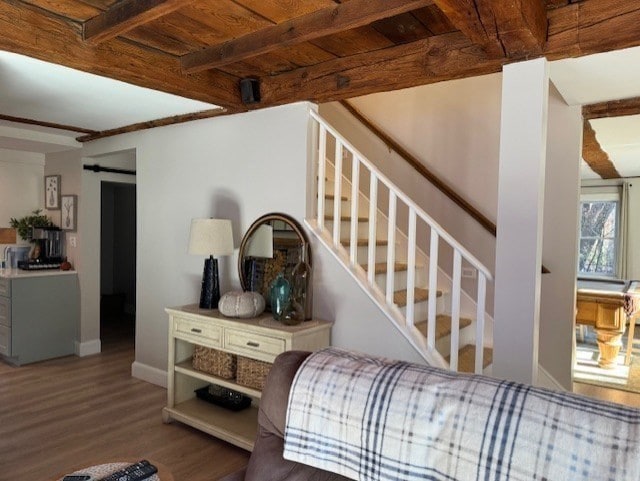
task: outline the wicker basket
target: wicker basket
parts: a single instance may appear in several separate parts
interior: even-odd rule
[[[237,365],[236,380],[237,384],[256,389],[263,390],[266,377],[273,364],[241,356],[238,356]]]
[[[232,379],[236,376],[237,356],[226,352],[198,345],[195,345],[192,360],[192,364],[194,369],[214,375],[224,379]]]

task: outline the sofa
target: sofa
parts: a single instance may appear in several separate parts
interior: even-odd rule
[[[640,410],[598,401],[569,393],[562,393],[483,376],[464,375],[420,365],[374,357],[329,348],[317,353],[290,351],[278,356],[267,378],[260,404],[258,419],[259,427],[255,446],[246,468],[225,477],[221,481],[256,481],[413,480],[424,479],[458,481],[473,479],[520,481],[538,479],[552,481],[605,479],[614,481],[640,478]],[[298,435],[303,449],[311,447],[311,452],[296,453],[296,445],[285,444],[285,431],[289,440]],[[385,417],[356,419],[363,412],[383,413]],[[307,412],[308,403],[321,407],[316,413]],[[350,370],[352,366],[366,374],[353,375]],[[342,443],[339,432],[351,438]],[[295,426],[297,416],[303,423]],[[355,459],[361,454],[365,461]],[[356,445],[362,440],[367,445]]]
[[[301,351],[287,351],[277,357],[267,377],[261,398],[258,417],[258,432],[255,445],[246,468],[225,477],[220,481],[266,481],[270,480],[293,481],[341,481],[349,479],[342,476],[299,463],[286,460],[282,457],[284,446],[284,438],[286,415],[290,386],[299,367],[310,353]]]

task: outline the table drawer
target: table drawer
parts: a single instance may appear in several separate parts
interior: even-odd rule
[[[11,293],[11,283],[10,279],[2,278],[0,278],[0,296],[5,296],[10,297]]]
[[[225,348],[234,352],[270,362],[279,354],[285,351],[286,347],[286,342],[284,338],[273,337],[265,336],[231,328],[225,329]]]
[[[6,326],[0,325],[0,353],[7,356],[11,356],[11,328]]]
[[[179,318],[174,318],[174,328],[177,335],[183,335],[192,339],[196,342],[200,342],[205,345],[212,347],[222,347],[222,327],[217,325],[204,322],[200,322],[189,319],[177,317]]]
[[[4,297],[0,297],[0,325],[3,325],[9,327],[11,326],[11,299]]]

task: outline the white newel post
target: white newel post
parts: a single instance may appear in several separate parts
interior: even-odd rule
[[[528,383],[535,383],[537,375],[543,216],[549,79],[549,66],[545,58],[504,66],[503,74],[497,224],[495,287],[495,307],[493,376]]]

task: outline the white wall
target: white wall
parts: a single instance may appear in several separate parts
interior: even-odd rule
[[[360,97],[350,101],[362,114],[416,157],[493,222],[496,218],[500,112],[502,74],[494,74]],[[342,107],[338,103],[321,104],[319,112],[397,185],[493,272],[495,261],[495,238],[420,175],[401,158],[373,136]],[[493,284],[488,284],[487,311],[493,313]],[[476,282],[463,279],[463,288],[473,294]]]
[[[551,83],[549,95],[547,158],[545,180],[543,242],[543,262],[550,272],[542,275],[541,290],[539,351],[540,365],[565,389],[572,391],[573,338],[576,298],[577,242],[581,147],[582,143],[582,118],[580,106],[568,106]]]
[[[245,231],[257,217],[269,212],[285,212],[302,223],[305,210],[307,163],[308,103],[192,122],[129,134],[93,142],[84,148],[87,156],[135,148],[137,177],[137,318],[135,375],[162,384],[167,358],[167,317],[164,307],[198,302],[204,258],[188,255],[187,250],[190,220],[194,217],[216,217],[232,219],[234,228],[234,242],[237,248]],[[393,340],[399,336],[346,274],[337,271],[330,254],[321,252],[319,244],[313,242],[314,270],[314,316],[336,321],[332,338],[335,344],[399,358],[413,358],[408,343]],[[237,274],[237,249],[233,256],[220,259],[221,293],[240,286]],[[95,322],[83,309],[83,326],[90,337],[98,332],[86,324]],[[83,237],[83,245],[90,257],[92,249]],[[87,272],[83,258],[83,276]]]
[[[19,218],[30,214],[35,210],[43,208],[44,199],[43,175],[45,158],[43,154],[0,149],[0,227],[10,227],[9,223],[11,218]],[[4,259],[4,245],[0,244],[0,262]],[[27,244],[17,236],[17,244]]]
[[[46,154],[45,175],[61,175],[61,195],[79,195],[78,202],[81,202],[80,194],[81,190],[81,163],[82,149],[75,149],[66,151]],[[64,252],[69,261],[75,266],[75,262],[78,257],[78,249],[72,245],[71,238],[78,234],[74,232],[68,231],[65,234],[65,247]],[[47,214],[57,226],[61,226],[61,210],[45,210]]]

